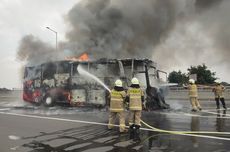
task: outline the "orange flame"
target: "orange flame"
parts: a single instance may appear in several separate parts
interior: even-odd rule
[[[88,61],[89,59],[89,57],[87,53],[83,53],[78,59],[81,61]]]
[[[89,61],[89,57],[87,53],[85,53],[81,54],[79,57],[73,56],[75,57],[66,57],[66,60],[77,61]]]

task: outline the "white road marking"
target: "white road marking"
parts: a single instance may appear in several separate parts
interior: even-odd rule
[[[66,119],[62,118],[50,117],[40,116],[32,115],[20,114],[14,113],[4,112],[0,112],[0,114],[10,115],[14,116],[18,116],[30,118],[36,118],[41,119],[52,120],[61,121],[70,122],[81,123],[90,124],[101,125],[106,126],[109,124],[96,122],[84,121],[80,120]],[[113,125],[116,126],[120,126],[118,125]]]
[[[205,111],[201,111],[201,112],[206,113],[218,115],[221,115],[224,116],[222,115],[230,117],[230,115],[228,114],[223,114],[221,111],[220,113],[209,111],[203,110]],[[224,118],[224,117],[223,116],[223,118]]]
[[[7,111],[11,109],[9,108],[3,108],[5,109],[0,109],[0,111]]]
[[[230,119],[230,117],[225,117],[227,116],[223,117],[211,116],[204,116],[194,113],[195,114],[191,113],[187,113],[183,112],[177,113],[165,113],[161,112],[161,114],[167,115],[171,115],[180,116],[181,118],[182,114],[184,116],[194,117],[209,118],[217,118]],[[224,115],[222,114],[220,113],[220,115]],[[217,113],[216,114],[217,116]]]
[[[50,120],[62,121],[69,122],[81,123],[90,124],[106,126],[109,124],[106,123],[92,122],[88,121],[76,120],[60,118],[50,117],[39,116],[31,115],[20,114],[14,113],[4,112],[0,112],[0,114],[15,116],[25,117],[30,118],[34,118]],[[214,139],[225,140],[230,140],[230,138],[226,138],[213,136],[200,135],[192,134],[174,134],[176,135],[180,135],[189,136],[198,137]],[[150,131],[155,131],[152,129],[144,128],[140,128],[141,130]],[[119,127],[119,125],[115,125],[113,126]],[[160,132],[158,131],[154,130],[156,131],[154,132]],[[126,126],[127,128],[129,127],[127,126]]]
[[[222,111],[227,110],[229,109],[218,109],[210,108],[205,108],[205,111],[207,109],[208,111],[217,110]]]

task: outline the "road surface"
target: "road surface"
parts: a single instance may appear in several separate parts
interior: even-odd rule
[[[203,109],[201,112],[190,112],[190,106],[187,100],[175,100],[167,101],[171,106],[171,110],[162,110],[150,112],[143,112],[142,120],[151,126],[159,129],[154,131],[143,124],[140,136],[140,140],[131,140],[129,134],[119,134],[117,126],[113,131],[107,130],[106,124],[108,119],[108,113],[103,108],[102,110],[89,108],[54,107],[48,108],[42,106],[38,107],[18,101],[11,101],[10,98],[0,102],[0,151],[3,152],[63,152],[119,152],[193,152],[230,152],[230,112],[222,109],[217,112],[214,102],[206,101],[202,101]],[[215,133],[213,134],[206,133],[200,134],[181,134],[181,131],[198,131],[221,132],[225,132],[222,134]],[[180,131],[175,133],[167,131]]]

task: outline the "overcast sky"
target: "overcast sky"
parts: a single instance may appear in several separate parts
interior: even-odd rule
[[[59,32],[58,33],[58,39],[63,41],[65,32],[67,27],[64,22],[65,15],[73,6],[79,0],[0,0],[0,37],[1,41],[0,46],[0,56],[1,54],[0,67],[1,70],[0,75],[0,88],[3,87],[11,88],[16,87],[22,87],[21,83],[20,70],[23,64],[21,61],[16,60],[16,54],[18,46],[20,41],[23,36],[28,34],[32,34],[38,37],[43,41],[55,45],[55,34],[45,28],[47,26],[48,26]]]
[[[41,40],[55,46],[55,34],[45,28],[48,26],[57,31],[58,33],[58,41],[65,40],[65,34],[67,30],[68,32],[67,26],[64,21],[65,21],[65,16],[69,11],[79,0],[0,0],[0,37],[1,41],[0,46],[0,56],[1,54],[0,67],[1,70],[0,75],[0,87],[14,88],[18,88],[22,87],[21,76],[21,68],[24,63],[16,59],[16,55],[20,41],[25,35],[31,34],[37,37]],[[160,66],[167,69],[161,69],[169,72],[172,70],[177,70],[181,69],[184,73],[190,65],[196,65],[204,63],[214,71],[217,72],[217,77],[219,77],[221,81],[225,81],[230,82],[229,69],[227,65],[223,64],[217,60],[215,54],[212,54],[212,52],[203,53],[203,55],[196,58],[192,57],[193,60],[190,60],[191,58],[190,54],[185,54],[187,55],[187,59],[178,58],[174,67],[170,62],[166,67],[163,58],[168,57],[169,62],[171,55],[166,53],[162,53],[162,51],[158,51],[153,58],[156,60]],[[180,42],[187,41],[186,44],[190,44],[191,38],[199,39],[202,41],[202,45],[205,45],[205,50],[210,50],[212,47],[212,43],[208,44],[204,44],[206,39],[209,37],[202,35],[201,31],[196,31],[196,23],[188,25],[191,26],[191,31],[188,26],[188,28],[190,35],[185,38],[184,33],[180,35],[176,35],[176,33],[171,33],[173,39],[177,41],[169,41],[169,43],[173,42],[173,44],[163,45],[158,49],[163,50],[169,50],[173,48],[178,49],[178,44],[180,49],[187,49],[187,45],[183,46]],[[208,45],[211,48],[207,48]]]

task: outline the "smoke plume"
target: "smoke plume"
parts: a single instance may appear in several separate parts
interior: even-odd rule
[[[17,56],[19,60],[25,61],[29,61],[29,64],[37,64],[41,63],[45,61],[50,61],[55,60],[56,56],[54,53],[55,53],[55,49],[49,44],[43,42],[37,38],[32,35],[25,35],[21,41],[18,52],[17,51]]]
[[[66,17],[70,30],[66,32],[66,41],[59,44],[61,46],[60,50],[63,54],[64,50],[69,50],[72,54],[77,56],[86,51],[91,58],[95,59],[107,57],[110,58],[127,58],[131,57],[144,58],[151,58],[157,61],[166,68],[180,65],[186,63],[190,65],[196,62],[201,62],[205,60],[214,64],[222,62],[229,64],[228,58],[230,54],[230,25],[229,27],[230,19],[230,0],[146,0],[142,1],[138,0],[82,0],[70,9]],[[35,61],[44,62],[51,59],[60,59],[53,56],[54,49],[50,45],[43,42],[33,36],[30,35],[23,38],[18,53],[18,57],[22,60],[26,60],[30,63]],[[66,55],[59,55],[63,57]]]
[[[177,15],[181,12],[177,8],[179,2],[175,0],[166,1],[158,0],[147,0],[143,1],[135,0],[96,0],[92,1],[83,1],[71,9],[68,14],[68,20],[73,29],[66,34],[69,45],[66,46],[71,50],[87,52],[96,58],[105,57],[121,58],[124,57],[147,57],[151,56],[155,46],[157,45],[167,37],[169,32],[174,28]]]

